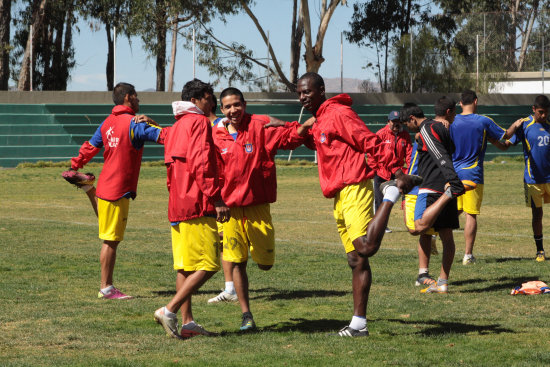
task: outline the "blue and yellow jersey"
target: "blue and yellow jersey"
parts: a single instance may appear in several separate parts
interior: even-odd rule
[[[450,127],[450,133],[456,149],[452,157],[454,167],[460,180],[470,180],[479,184],[484,184],[483,164],[487,145],[487,139],[490,138],[498,140],[502,139],[506,131],[490,118],[486,116],[475,114],[470,114],[466,115],[457,115]]]
[[[418,149],[417,143],[415,140],[414,143],[412,147],[412,150],[410,160],[408,163],[408,167],[407,174],[412,175],[417,175],[418,173],[418,154],[417,147]],[[407,194],[412,195],[418,195],[419,187],[420,186],[416,186]]]
[[[523,119],[521,127],[517,129],[515,135],[511,137],[510,142],[515,145],[521,141],[523,145],[524,158],[525,162],[524,181],[529,184],[537,184],[550,183],[550,122],[540,123],[535,122],[532,115]]]
[[[129,131],[130,137],[132,144],[134,148],[140,150],[143,146],[145,141],[157,142],[160,133],[162,128],[151,124],[142,122],[138,123],[131,119]],[[90,138],[89,143],[93,146],[97,148],[102,148],[104,145],[101,129],[104,123],[101,123],[92,137]]]

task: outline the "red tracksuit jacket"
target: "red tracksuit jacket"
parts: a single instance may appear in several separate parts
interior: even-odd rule
[[[376,133],[379,137],[381,141],[381,149],[380,156],[383,161],[386,162],[387,166],[381,165],[377,174],[381,177],[387,177],[389,176],[398,169],[405,171],[403,168],[410,160],[412,150],[412,146],[410,136],[407,131],[400,131],[396,136],[390,129],[388,125],[387,125]]]
[[[170,222],[178,222],[208,215],[216,215],[214,202],[221,199],[215,147],[213,141],[211,123],[204,115],[195,113],[187,113],[176,116],[177,122],[167,130],[165,141],[165,163],[167,167],[167,185],[169,193],[168,216]]]
[[[346,186],[358,183],[374,176],[374,171],[366,164],[365,155],[368,154],[369,164],[377,170],[384,163],[379,154],[381,149],[379,137],[368,129],[365,124],[351,108],[352,100],[348,94],[340,94],[325,101],[320,107],[316,115],[317,121],[308,132],[306,144],[309,148],[317,150],[319,176],[321,189],[325,197],[330,198],[334,197],[336,193]]]
[[[298,122],[288,123],[283,127],[277,128],[264,128],[264,125],[269,122],[268,116],[245,114],[239,128],[236,140],[231,136],[222,123],[218,124],[214,129],[214,140],[223,162],[223,179],[222,198],[228,207],[241,207],[275,202],[277,193],[276,170],[274,159],[278,149],[296,149],[304,140],[295,133],[298,126]]]

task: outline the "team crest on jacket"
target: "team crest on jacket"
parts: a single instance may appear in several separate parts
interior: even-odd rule
[[[254,152],[253,151],[253,145],[252,143],[249,143],[245,144],[245,152],[250,153]]]
[[[110,147],[113,148],[117,147],[119,142],[119,138],[114,136],[114,127],[111,126],[107,131],[106,134],[107,139],[109,148]]]
[[[326,137],[325,133],[321,133],[320,138],[320,142],[323,143],[325,142],[327,138]]]

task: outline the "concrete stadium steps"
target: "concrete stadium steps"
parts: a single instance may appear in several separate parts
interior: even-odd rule
[[[0,104],[0,166],[12,167],[21,162],[34,162],[41,160],[64,161],[77,154],[80,145],[91,137],[99,125],[112,110],[113,105],[97,104]],[[271,115],[285,121],[298,121],[301,107],[298,103],[280,104],[259,104],[249,103],[246,110],[250,113]],[[400,109],[400,105],[359,105],[353,107],[372,132],[384,127],[389,111]],[[491,116],[500,126],[507,127],[518,118],[531,114],[530,106],[515,106],[479,106],[479,113]],[[140,113],[148,115],[162,126],[172,125],[175,120],[172,112],[171,101],[167,101],[165,105],[140,105]],[[163,147],[155,144],[147,144],[144,153],[144,160],[163,160]],[[293,152],[292,158],[313,160],[314,153],[303,146]],[[429,117],[433,114],[433,105],[420,105]],[[490,145],[487,152],[488,156],[504,154]],[[510,149],[507,154],[521,154],[521,146]],[[286,159],[289,153],[281,150],[276,158]],[[301,121],[305,121],[312,115],[304,109]],[[92,161],[102,162],[102,151]],[[219,108],[217,114],[221,116]]]

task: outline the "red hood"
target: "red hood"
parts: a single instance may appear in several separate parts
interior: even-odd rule
[[[348,106],[352,106],[352,101],[351,97],[347,94],[339,94],[329,99],[322,103],[318,110],[316,115],[318,116],[320,115],[330,106],[334,104],[340,104]]]
[[[112,114],[114,115],[118,115],[127,113],[133,115],[135,115],[135,111],[131,108],[127,106],[123,105],[116,105],[112,110]]]

